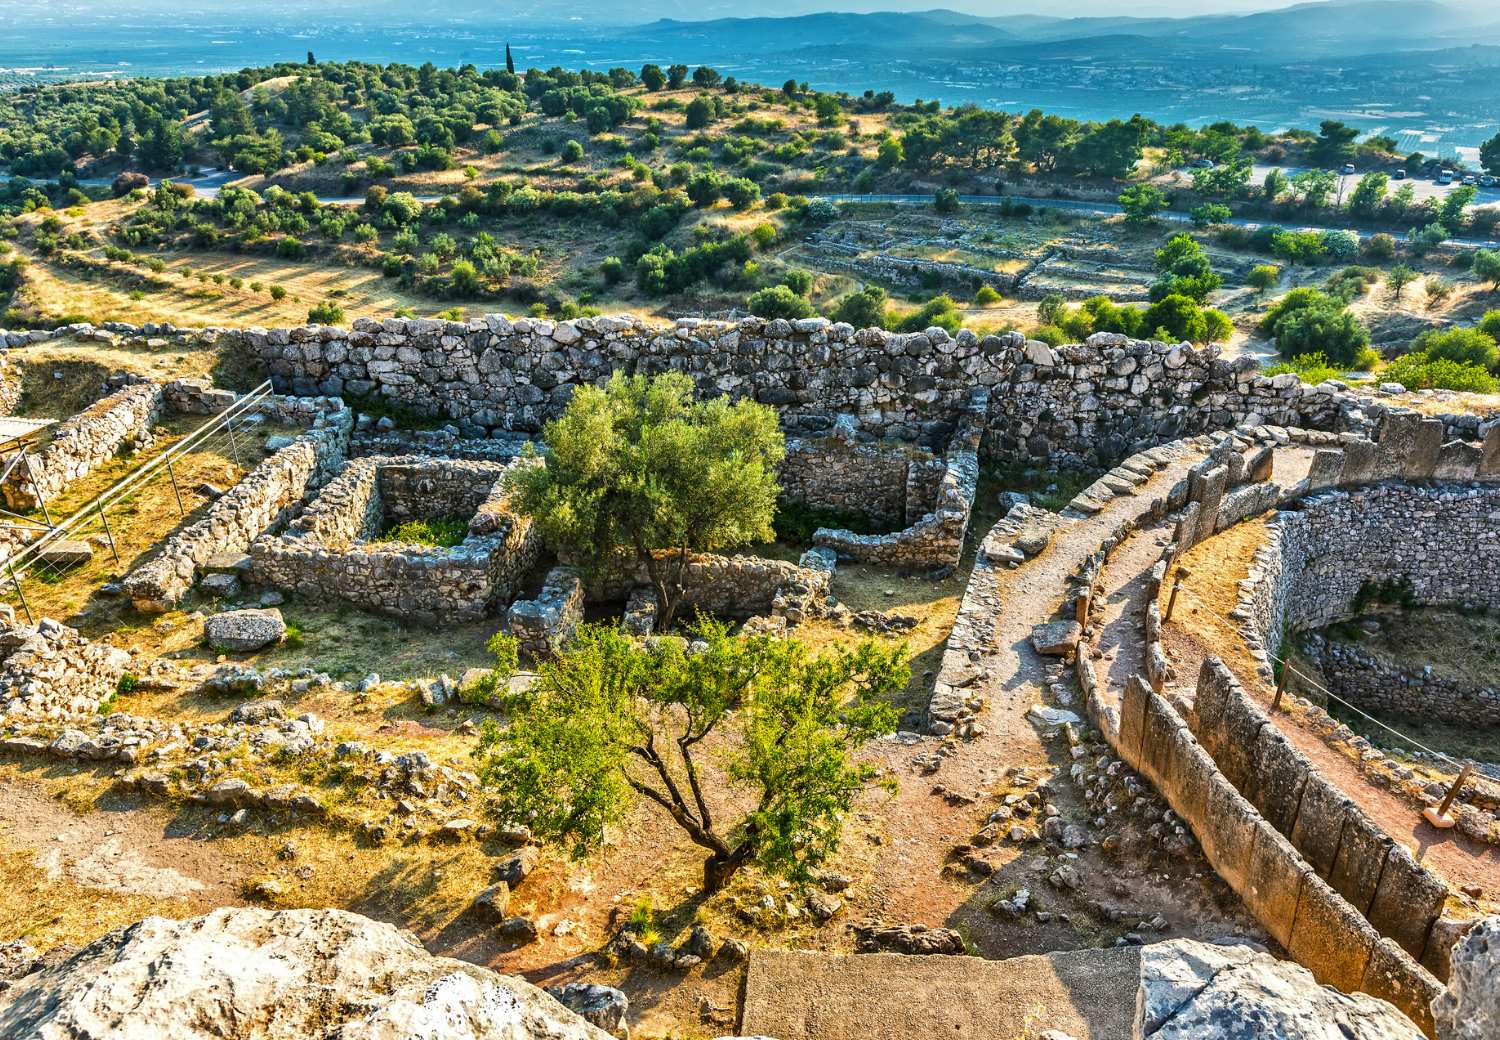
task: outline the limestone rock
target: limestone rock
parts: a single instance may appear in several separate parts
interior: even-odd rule
[[[1491,916],[1475,925],[1454,947],[1451,958],[1451,971],[1448,989],[1433,1002],[1432,1008],[1439,1040],[1486,1040],[1500,1035],[1500,916]]]
[[[1217,946],[1190,940],[1177,940],[1142,947],[1134,1036],[1138,1040],[1256,1040],[1272,1036],[1280,1040],[1420,1040],[1423,1034],[1406,1016],[1386,1002],[1364,994],[1346,994],[1318,984],[1306,968],[1242,946]]]
[[[887,926],[875,924],[862,924],[854,927],[857,952],[892,952],[910,954],[939,954],[960,955],[966,952],[962,936],[955,930],[944,928],[930,928],[919,925],[905,925]]]
[[[565,1006],[593,1024],[617,1037],[629,1036],[626,1018],[628,1012],[628,999],[622,991],[613,987],[588,983],[572,982],[560,985],[546,987],[545,991]]]
[[[285,637],[286,627],[280,610],[272,608],[234,610],[211,616],[204,623],[205,640],[213,647],[227,651],[242,652],[256,651],[279,642]]]
[[[66,1036],[73,1040],[307,1040],[392,1040],[438,1036],[451,1040],[603,1040],[607,1035],[526,982],[449,958],[434,957],[396,928],[344,911],[225,908],[185,922],[151,917],[100,938],[66,961],[29,975],[0,1000],[0,1036]]]
[[[1033,631],[1031,639],[1034,648],[1040,654],[1060,656],[1067,654],[1075,649],[1082,635],[1081,625],[1076,621],[1065,620],[1045,623],[1037,626]]]

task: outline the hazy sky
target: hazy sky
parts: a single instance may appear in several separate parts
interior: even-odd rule
[[[49,22],[107,14],[125,20],[148,12],[196,22],[205,16],[257,22],[274,21],[284,26],[348,18],[352,21],[397,20],[405,22],[423,20],[438,24],[458,22],[553,22],[583,19],[609,24],[649,22],[662,17],[690,20],[731,17],[796,15],[819,11],[918,11],[943,8],[984,16],[1038,14],[1056,17],[1101,16],[1178,16],[1228,12],[1242,13],[1290,6],[1298,0],[1072,0],[1064,4],[1051,0],[650,0],[447,0],[436,5],[429,0],[260,0],[248,6],[243,0],[0,0],[0,19],[26,21],[28,14]],[[1492,0],[1443,0],[1454,7],[1486,8]]]

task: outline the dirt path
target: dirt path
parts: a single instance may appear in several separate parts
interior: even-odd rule
[[[1026,716],[1033,704],[1054,704],[1082,712],[1067,667],[1060,658],[1038,655],[1029,641],[1035,626],[1056,616],[1070,574],[1129,516],[1138,515],[1203,455],[1193,452],[1168,464],[1134,495],[1113,499],[1099,514],[1063,524],[1044,551],[1013,570],[997,571],[995,593],[1001,605],[995,624],[994,651],[977,661],[989,702],[977,719],[985,731],[971,740],[949,745],[951,752],[937,771],[925,779],[910,767],[914,753],[931,752],[931,742],[890,753],[886,759],[902,779],[894,804],[883,811],[887,826],[883,844],[875,852],[872,873],[883,880],[883,903],[891,919],[959,928],[976,951],[991,958],[1104,945],[1159,914],[1164,933],[1210,936],[1258,929],[1197,856],[1169,858],[1142,835],[1132,835],[1112,852],[1104,852],[1094,825],[1099,819],[1069,775],[1075,759],[1058,733],[1040,728]],[[1091,831],[1090,842],[1071,853],[1048,844],[999,842],[984,852],[996,872],[978,888],[948,860],[956,843],[963,847],[1007,794],[1036,788],[1063,819]],[[990,902],[1026,887],[1039,914],[1012,918],[988,912]],[[1082,882],[1075,891],[1064,891],[1047,880],[1058,863],[1072,864]]]

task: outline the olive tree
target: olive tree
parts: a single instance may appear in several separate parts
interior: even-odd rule
[[[803,880],[838,847],[842,822],[857,794],[875,779],[875,768],[854,758],[859,746],[895,728],[899,713],[883,699],[909,681],[906,647],[864,643],[814,658],[800,641],[766,636],[730,636],[723,624],[700,620],[692,630],[693,644],[679,638],[634,642],[613,626],[582,625],[572,648],[545,665],[507,728],[486,721],[474,752],[481,780],[500,819],[525,821],[540,838],[561,843],[576,857],[600,847],[609,825],[621,823],[640,798],[652,803],[709,854],[703,865],[703,890],[710,893],[722,889],[742,867],[752,862],[771,874]],[[707,761],[717,772],[705,776]]]
[[[732,403],[725,397],[695,401],[692,380],[683,373],[667,373],[651,378],[614,373],[604,387],[580,386],[561,417],[544,428],[541,465],[515,466],[509,479],[514,507],[532,517],[547,544],[592,577],[615,572],[632,559],[647,574],[657,596],[659,628],[669,627],[679,610],[689,553],[725,549],[772,538],[772,521],[779,489],[775,477],[786,448],[773,408],[745,399]]]

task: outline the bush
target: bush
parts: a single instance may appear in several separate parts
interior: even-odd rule
[[[974,300],[977,305],[984,306],[989,306],[998,303],[1002,300],[1001,294],[992,286],[985,284],[978,289],[975,294]]]
[[[1264,368],[1263,375],[1270,376],[1289,373],[1297,375],[1302,382],[1313,385],[1332,379],[1339,379],[1340,372],[1328,364],[1326,355],[1322,351],[1301,355]]]
[[[1493,372],[1500,364],[1500,351],[1494,338],[1478,328],[1452,328],[1445,330],[1428,330],[1417,337],[1412,344],[1412,352],[1424,353],[1433,360],[1447,360],[1462,364],[1474,365]]]
[[[812,290],[814,278],[810,271],[794,268],[787,271],[782,279],[782,283],[798,295],[806,297]]]
[[[1280,269],[1273,265],[1263,264],[1254,267],[1248,274],[1246,280],[1246,285],[1258,292],[1264,292],[1276,287],[1280,278]]]
[[[1038,320],[1041,325],[1048,326],[1055,326],[1059,324],[1066,309],[1066,298],[1058,293],[1049,293],[1042,298],[1038,305]]]
[[[396,525],[387,530],[379,541],[391,543],[413,544],[445,548],[452,548],[462,543],[468,537],[468,521],[461,517],[440,517],[434,518],[409,520]]]
[[[1196,226],[1203,227],[1227,222],[1233,216],[1229,207],[1221,203],[1205,203],[1193,208],[1190,212],[1191,219]]]
[[[568,163],[580,161],[584,158],[584,149],[581,143],[575,139],[571,139],[564,146],[562,150],[561,157],[562,161]]]
[[[606,284],[613,285],[621,281],[624,275],[624,263],[618,256],[608,256],[601,261],[600,268],[601,275]]]
[[[1371,236],[1364,244],[1363,249],[1365,256],[1372,260],[1379,261],[1388,261],[1394,258],[1396,254],[1396,241],[1392,235],[1382,232]]]
[[[959,195],[956,189],[950,188],[941,188],[934,195],[934,209],[940,213],[956,213],[960,207]]]
[[[341,325],[345,319],[345,314],[341,306],[332,301],[325,301],[310,308],[308,312],[308,323],[319,325]]]
[[[887,319],[887,294],[883,288],[872,285],[842,298],[832,316],[834,321],[847,323],[857,329],[885,327]]]
[[[1260,323],[1259,332],[1276,340],[1279,352],[1286,359],[1324,351],[1331,364],[1348,367],[1358,364],[1369,345],[1369,331],[1347,309],[1343,301],[1312,288],[1302,287],[1291,291],[1270,308]]]
[[[786,285],[778,285],[763,289],[751,295],[746,304],[752,314],[764,318],[797,319],[811,317],[816,313],[811,303]]]
[[[1419,351],[1404,355],[1390,363],[1382,373],[1382,377],[1388,381],[1397,382],[1410,389],[1444,389],[1482,393],[1496,392],[1497,384],[1495,377],[1476,365],[1431,357],[1424,352]]]
[[[915,311],[902,318],[897,325],[896,331],[907,332],[921,332],[930,327],[939,327],[951,334],[957,333],[962,324],[962,317],[957,308],[956,302],[948,295],[940,295],[932,298]]]

